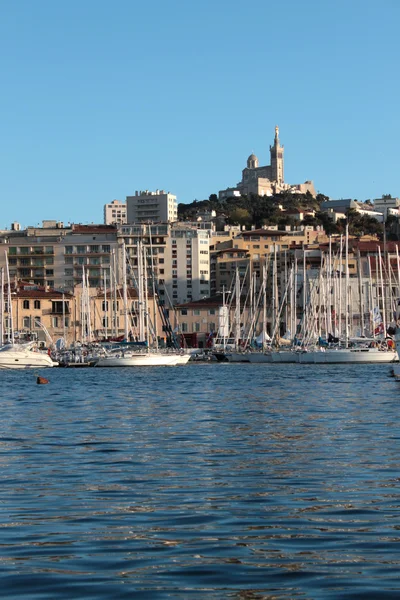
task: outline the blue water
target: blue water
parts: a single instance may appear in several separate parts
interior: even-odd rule
[[[231,598],[237,600],[285,599],[400,598],[400,434],[399,425],[400,384],[389,377],[391,366],[336,366],[195,364],[176,368],[54,370],[40,371],[51,383],[37,386],[34,372],[0,372],[0,588],[2,597],[38,599],[183,598]]]

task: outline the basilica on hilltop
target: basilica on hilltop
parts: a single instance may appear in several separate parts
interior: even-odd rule
[[[280,145],[279,134],[279,128],[275,126],[275,134],[274,143],[270,148],[270,165],[263,166],[259,166],[259,160],[255,154],[251,154],[247,160],[247,165],[242,172],[242,179],[236,186],[219,191],[219,198],[221,199],[233,196],[237,196],[254,194],[264,196],[270,196],[279,192],[288,191],[295,193],[305,193],[309,192],[315,197],[315,191],[313,181],[306,181],[300,184],[287,184],[284,180],[284,146]]]

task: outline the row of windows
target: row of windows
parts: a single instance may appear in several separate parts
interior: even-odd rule
[[[200,316],[201,314],[201,313],[200,309],[193,309],[192,312],[193,316]],[[182,309],[181,308],[180,313],[182,316],[187,316],[188,314],[188,309]],[[209,309],[207,312],[208,315],[212,315],[211,316],[216,314],[216,309]]]
[[[98,253],[110,253],[110,245],[79,245],[77,246],[65,246],[65,254],[77,254]]]
[[[41,301],[39,300],[34,300],[33,303],[33,308],[39,310],[41,307]],[[23,309],[30,309],[30,301],[28,300],[23,300]]]
[[[201,331],[201,326],[200,322],[195,322],[193,323],[192,324],[192,333],[196,333]],[[184,334],[185,333],[189,332],[189,327],[188,323],[184,322],[180,323],[181,330]],[[215,323],[211,322],[206,325],[207,331],[213,332],[217,329]]]
[[[33,329],[33,328],[37,329],[41,327],[41,320],[39,316],[34,318],[30,317],[23,317],[23,328],[29,330]],[[69,318],[67,317],[63,318],[55,316],[51,317],[51,324],[53,328],[59,328],[64,327],[64,319],[65,321],[65,327],[68,328],[69,326]],[[6,320],[6,328],[8,328],[7,319]]]
[[[54,254],[54,246],[34,246],[30,247],[26,246],[20,247],[10,247],[8,251],[9,255],[15,255],[19,254],[23,255],[36,254]]]

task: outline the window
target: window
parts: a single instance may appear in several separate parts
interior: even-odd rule
[[[34,322],[35,328],[40,328],[41,326],[41,321],[40,317],[35,317]]]
[[[182,316],[186,316],[187,314],[187,309],[181,309],[181,314]]]
[[[198,322],[194,322],[193,325],[193,332],[200,332],[200,323]]]
[[[58,324],[59,320],[58,317],[52,317],[52,324],[53,328],[58,328]]]
[[[80,254],[85,254],[86,252],[86,246],[77,246],[77,253]]]
[[[24,300],[23,303],[23,308],[25,309],[29,309],[30,307],[30,305],[29,300]]]
[[[30,317],[24,317],[23,320],[23,325],[24,329],[29,329],[29,331],[31,327],[30,322],[31,322]]]
[[[46,269],[46,276],[53,276],[54,274],[54,270],[52,269]]]
[[[209,311],[209,315],[215,315],[216,313],[215,309],[210,309]]]
[[[71,268],[66,268],[64,271],[65,276],[73,276],[73,269]]]
[[[193,312],[193,316],[200,316],[200,310],[198,309],[194,309]]]
[[[39,300],[35,300],[34,303],[34,309],[36,309],[40,310],[41,306],[41,301]]]
[[[108,311],[108,301],[103,301],[102,304],[102,311],[105,312],[103,311]],[[134,310],[134,307],[132,302],[132,310]]]
[[[181,331],[184,333],[188,332],[188,326],[186,322],[182,322],[181,327]]]
[[[65,249],[65,254],[73,254],[73,246],[66,246]]]
[[[164,264],[164,258],[159,258],[159,264]]]

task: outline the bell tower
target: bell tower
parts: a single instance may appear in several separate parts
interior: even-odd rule
[[[276,182],[278,185],[282,185],[284,182],[284,146],[280,146],[279,135],[279,127],[276,125],[275,130],[274,146],[270,146],[271,166],[271,180]]]

